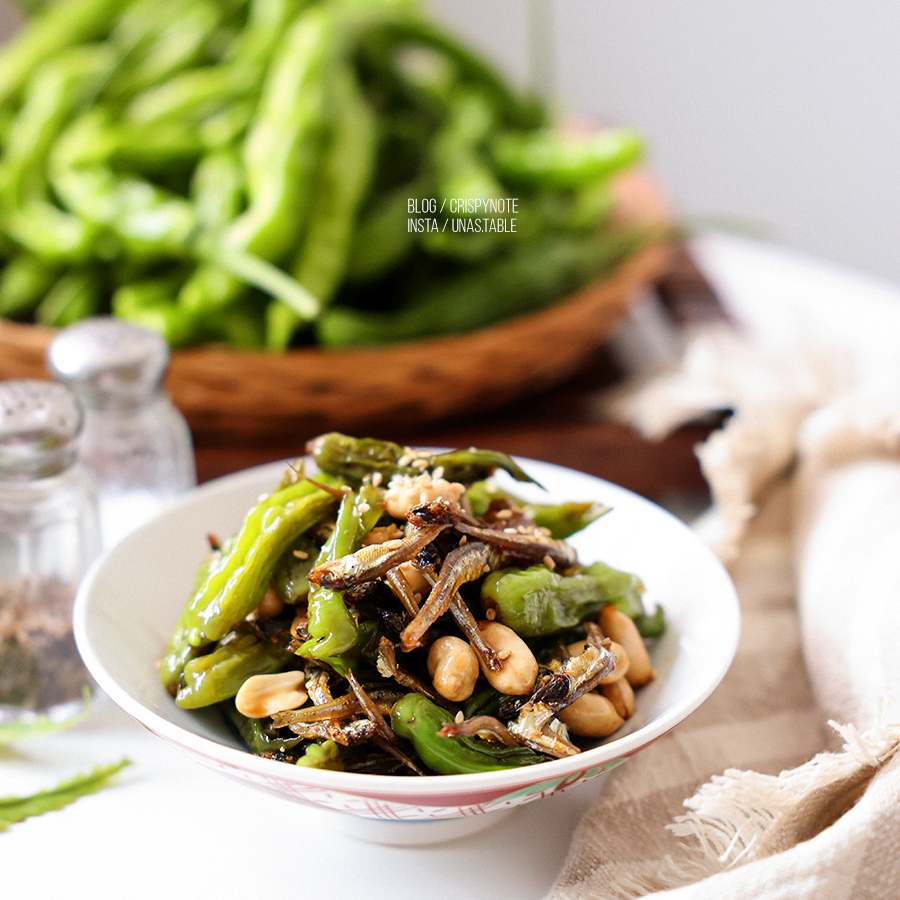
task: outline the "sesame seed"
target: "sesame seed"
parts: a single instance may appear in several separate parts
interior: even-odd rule
[[[297,549],[293,551],[293,555],[298,559],[305,560],[309,558],[309,554],[305,551]]]
[[[464,723],[465,719],[464,714],[462,710],[459,710],[455,717],[455,722],[458,724]]]
[[[542,560],[544,565],[551,570],[555,568],[555,563],[553,559],[549,555],[545,555]]]
[[[498,659],[502,660],[502,661],[507,659],[512,655],[510,650],[505,649],[498,652],[497,655]]]

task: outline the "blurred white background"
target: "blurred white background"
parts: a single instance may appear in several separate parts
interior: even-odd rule
[[[648,140],[651,164],[683,219],[690,224],[733,228],[900,283],[900,6],[888,0],[729,0],[429,0],[435,12],[491,55],[513,78],[527,82],[535,55],[539,68],[547,63],[530,49],[529,18],[542,22],[553,52],[552,88],[561,111],[636,127]]]
[[[683,220],[690,225],[727,227],[769,239],[900,283],[900,177],[896,174],[900,142],[900,5],[886,0],[730,0],[425,0],[444,21],[468,37],[519,82],[527,83],[534,67],[551,70],[550,86],[562,112],[636,127],[648,140],[649,160]],[[11,27],[11,0],[0,0],[0,36]],[[544,36],[532,50],[530,21],[537,21]]]

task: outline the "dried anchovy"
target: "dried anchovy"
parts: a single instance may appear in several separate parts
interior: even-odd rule
[[[343,746],[347,746],[371,740],[376,733],[376,726],[369,718],[359,718],[343,724],[333,721],[323,721],[291,724],[286,726],[296,735],[306,740],[331,740]]]
[[[545,530],[533,525],[510,527],[501,519],[488,524],[465,514],[460,507],[441,501],[435,501],[413,509],[408,516],[410,522],[420,527],[441,524],[463,534],[494,546],[518,560],[537,563],[549,558],[558,568],[568,569],[577,564],[577,555],[573,547],[564,541],[552,539]]]
[[[452,722],[444,724],[437,735],[444,737],[460,737],[475,736],[499,741],[509,746],[519,746],[521,742],[516,738],[500,720],[495,717],[486,715],[478,715],[460,722]]]
[[[465,582],[473,581],[502,564],[503,558],[491,547],[478,541],[461,545],[447,554],[437,579],[427,599],[422,605],[417,615],[401,634],[401,638],[404,648],[408,650],[420,645],[425,634],[438,618],[447,612],[460,585]]]
[[[279,728],[321,721],[330,721],[334,722],[349,719],[362,712],[358,700],[350,694],[338,697],[326,702],[312,706],[306,706],[293,710],[288,710],[275,713],[271,717],[274,726]]]
[[[378,578],[399,564],[413,559],[422,547],[434,540],[445,529],[442,524],[413,529],[402,538],[364,546],[355,552],[320,565],[311,570],[307,577],[310,582],[335,590],[345,590],[358,584]]]
[[[310,699],[314,705],[320,706],[332,701],[333,699],[330,687],[330,675],[325,670],[311,665],[307,667],[307,675],[305,683],[305,688]]]
[[[490,671],[499,671],[502,667],[502,663],[495,650],[486,643],[475,618],[468,606],[458,593],[454,593],[450,604],[449,611],[458,626],[469,641],[481,664]],[[438,581],[433,562],[424,558],[424,552],[420,557],[420,570],[424,577],[433,585]]]
[[[411,618],[416,616],[419,611],[419,604],[411,588],[407,579],[399,569],[395,568],[386,572],[384,576],[385,581],[391,590],[401,603]]]
[[[605,646],[597,646],[588,642],[582,654],[566,659],[556,659],[551,662],[551,674],[538,685],[529,700],[520,708],[518,716],[508,727],[510,732],[526,746],[555,757],[570,756],[581,751],[564,737],[563,730],[555,715],[583,694],[593,689],[616,668],[617,656]]]
[[[459,594],[455,594],[451,602],[450,612],[457,624],[465,635],[482,664],[489,670],[496,672],[502,669],[503,663],[496,651],[485,642],[483,635],[471,611]]]
[[[305,706],[298,709],[279,712],[271,716],[274,727],[287,727],[320,721],[338,722],[363,714],[365,711],[359,699],[354,694],[349,693],[312,706]],[[386,688],[370,691],[372,702],[377,705],[382,714],[389,712],[394,702],[402,696],[401,692]]]
[[[375,727],[375,733],[391,744],[398,739],[377,706],[357,679],[352,670],[348,670],[346,677],[356,698],[359,702],[365,714]]]

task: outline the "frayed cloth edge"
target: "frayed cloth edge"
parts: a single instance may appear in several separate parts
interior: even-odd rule
[[[853,726],[832,722],[828,724],[843,738],[844,746],[840,751],[820,753],[803,765],[774,776],[744,770],[730,769],[713,778],[683,804],[689,811],[665,827],[680,840],[677,845],[682,852],[677,860],[670,853],[657,862],[656,872],[630,872],[619,878],[609,900],[625,900],[686,886],[768,855],[759,851],[764,838],[785,816],[814,791],[868,769],[874,774],[900,747],[900,725],[887,726],[862,734]]]

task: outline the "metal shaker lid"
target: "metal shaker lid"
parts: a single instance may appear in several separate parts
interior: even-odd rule
[[[63,384],[33,379],[19,379],[0,382],[0,480],[22,480],[44,477],[58,473],[69,467],[75,460],[77,448],[76,439],[81,430],[83,422],[82,408],[73,392]]]
[[[62,329],[51,342],[47,354],[47,363],[52,373],[76,392],[85,405],[91,408],[126,408],[141,404],[160,390],[169,362],[169,348],[164,338],[157,333],[127,321],[108,317],[93,317]]]

